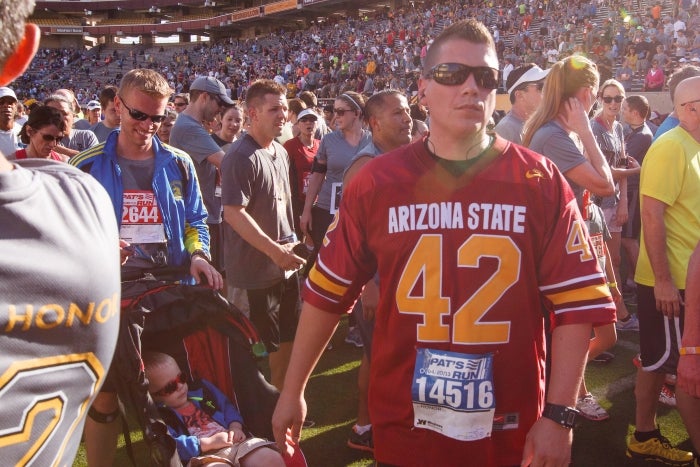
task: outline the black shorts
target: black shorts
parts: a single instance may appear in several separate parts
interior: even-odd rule
[[[223,240],[223,223],[213,224],[207,223],[210,239],[210,253],[212,264],[217,271],[222,272],[223,270],[223,248],[222,244]]]
[[[640,206],[639,191],[638,188],[628,192],[628,221],[622,226],[622,238],[639,239],[641,230],[641,217]]]
[[[675,374],[678,363],[684,319],[685,310],[681,305],[680,318],[668,318],[656,309],[654,291],[653,287],[637,284],[637,293],[638,301],[637,314],[639,321],[640,346],[642,367],[647,371]],[[681,294],[684,301],[684,291],[680,290]]]
[[[270,287],[262,289],[246,289],[250,313],[250,317],[269,353],[279,350],[279,344],[283,342],[292,342],[295,336],[299,315],[299,304],[300,298],[298,277],[296,273],[290,277]]]

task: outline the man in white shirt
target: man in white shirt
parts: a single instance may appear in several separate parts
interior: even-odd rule
[[[13,160],[15,151],[19,148],[20,142],[18,135],[21,128],[16,122],[15,118],[17,111],[18,100],[13,90],[8,87],[0,87],[0,151],[9,158]]]

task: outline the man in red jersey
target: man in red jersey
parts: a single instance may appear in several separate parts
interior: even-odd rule
[[[569,466],[576,397],[584,366],[592,326],[614,322],[615,310],[571,191],[560,172],[547,158],[485,132],[499,83],[498,62],[491,34],[481,23],[471,20],[454,24],[442,32],[428,50],[419,89],[420,101],[431,110],[430,136],[368,162],[345,189],[339,214],[330,226],[316,265],[310,272],[304,291],[304,306],[286,379],[273,420],[276,441],[284,449],[287,428],[296,443],[307,410],[303,394],[309,375],[343,313],[349,312],[363,285],[378,271],[381,297],[376,311],[370,375],[369,406],[378,465]],[[551,375],[545,400],[545,319],[552,327]]]

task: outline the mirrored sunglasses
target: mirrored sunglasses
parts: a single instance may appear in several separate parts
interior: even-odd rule
[[[480,66],[474,67],[458,63],[444,63],[433,66],[425,75],[426,78],[432,79],[439,84],[449,86],[461,85],[467,80],[470,75],[473,75],[475,81],[478,86],[484,89],[493,90],[499,87],[500,78],[500,73],[497,69],[485,66]]]

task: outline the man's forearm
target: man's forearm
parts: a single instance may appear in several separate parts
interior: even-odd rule
[[[275,252],[279,247],[278,243],[270,238],[259,226],[255,220],[247,213],[243,207],[237,206],[227,206],[224,206],[224,218],[229,225],[247,242],[255,248],[271,258]]]
[[[292,352],[284,384],[284,392],[295,395],[302,395],[304,391],[309,378],[327,344],[334,332],[340,319],[340,315],[326,312],[310,304],[305,302],[302,309]]]
[[[582,378],[585,365],[592,328],[592,324],[574,324],[570,325],[562,325],[555,328],[552,334],[552,358],[551,362],[552,368],[547,397],[547,402],[571,407],[575,406],[580,382]]]

